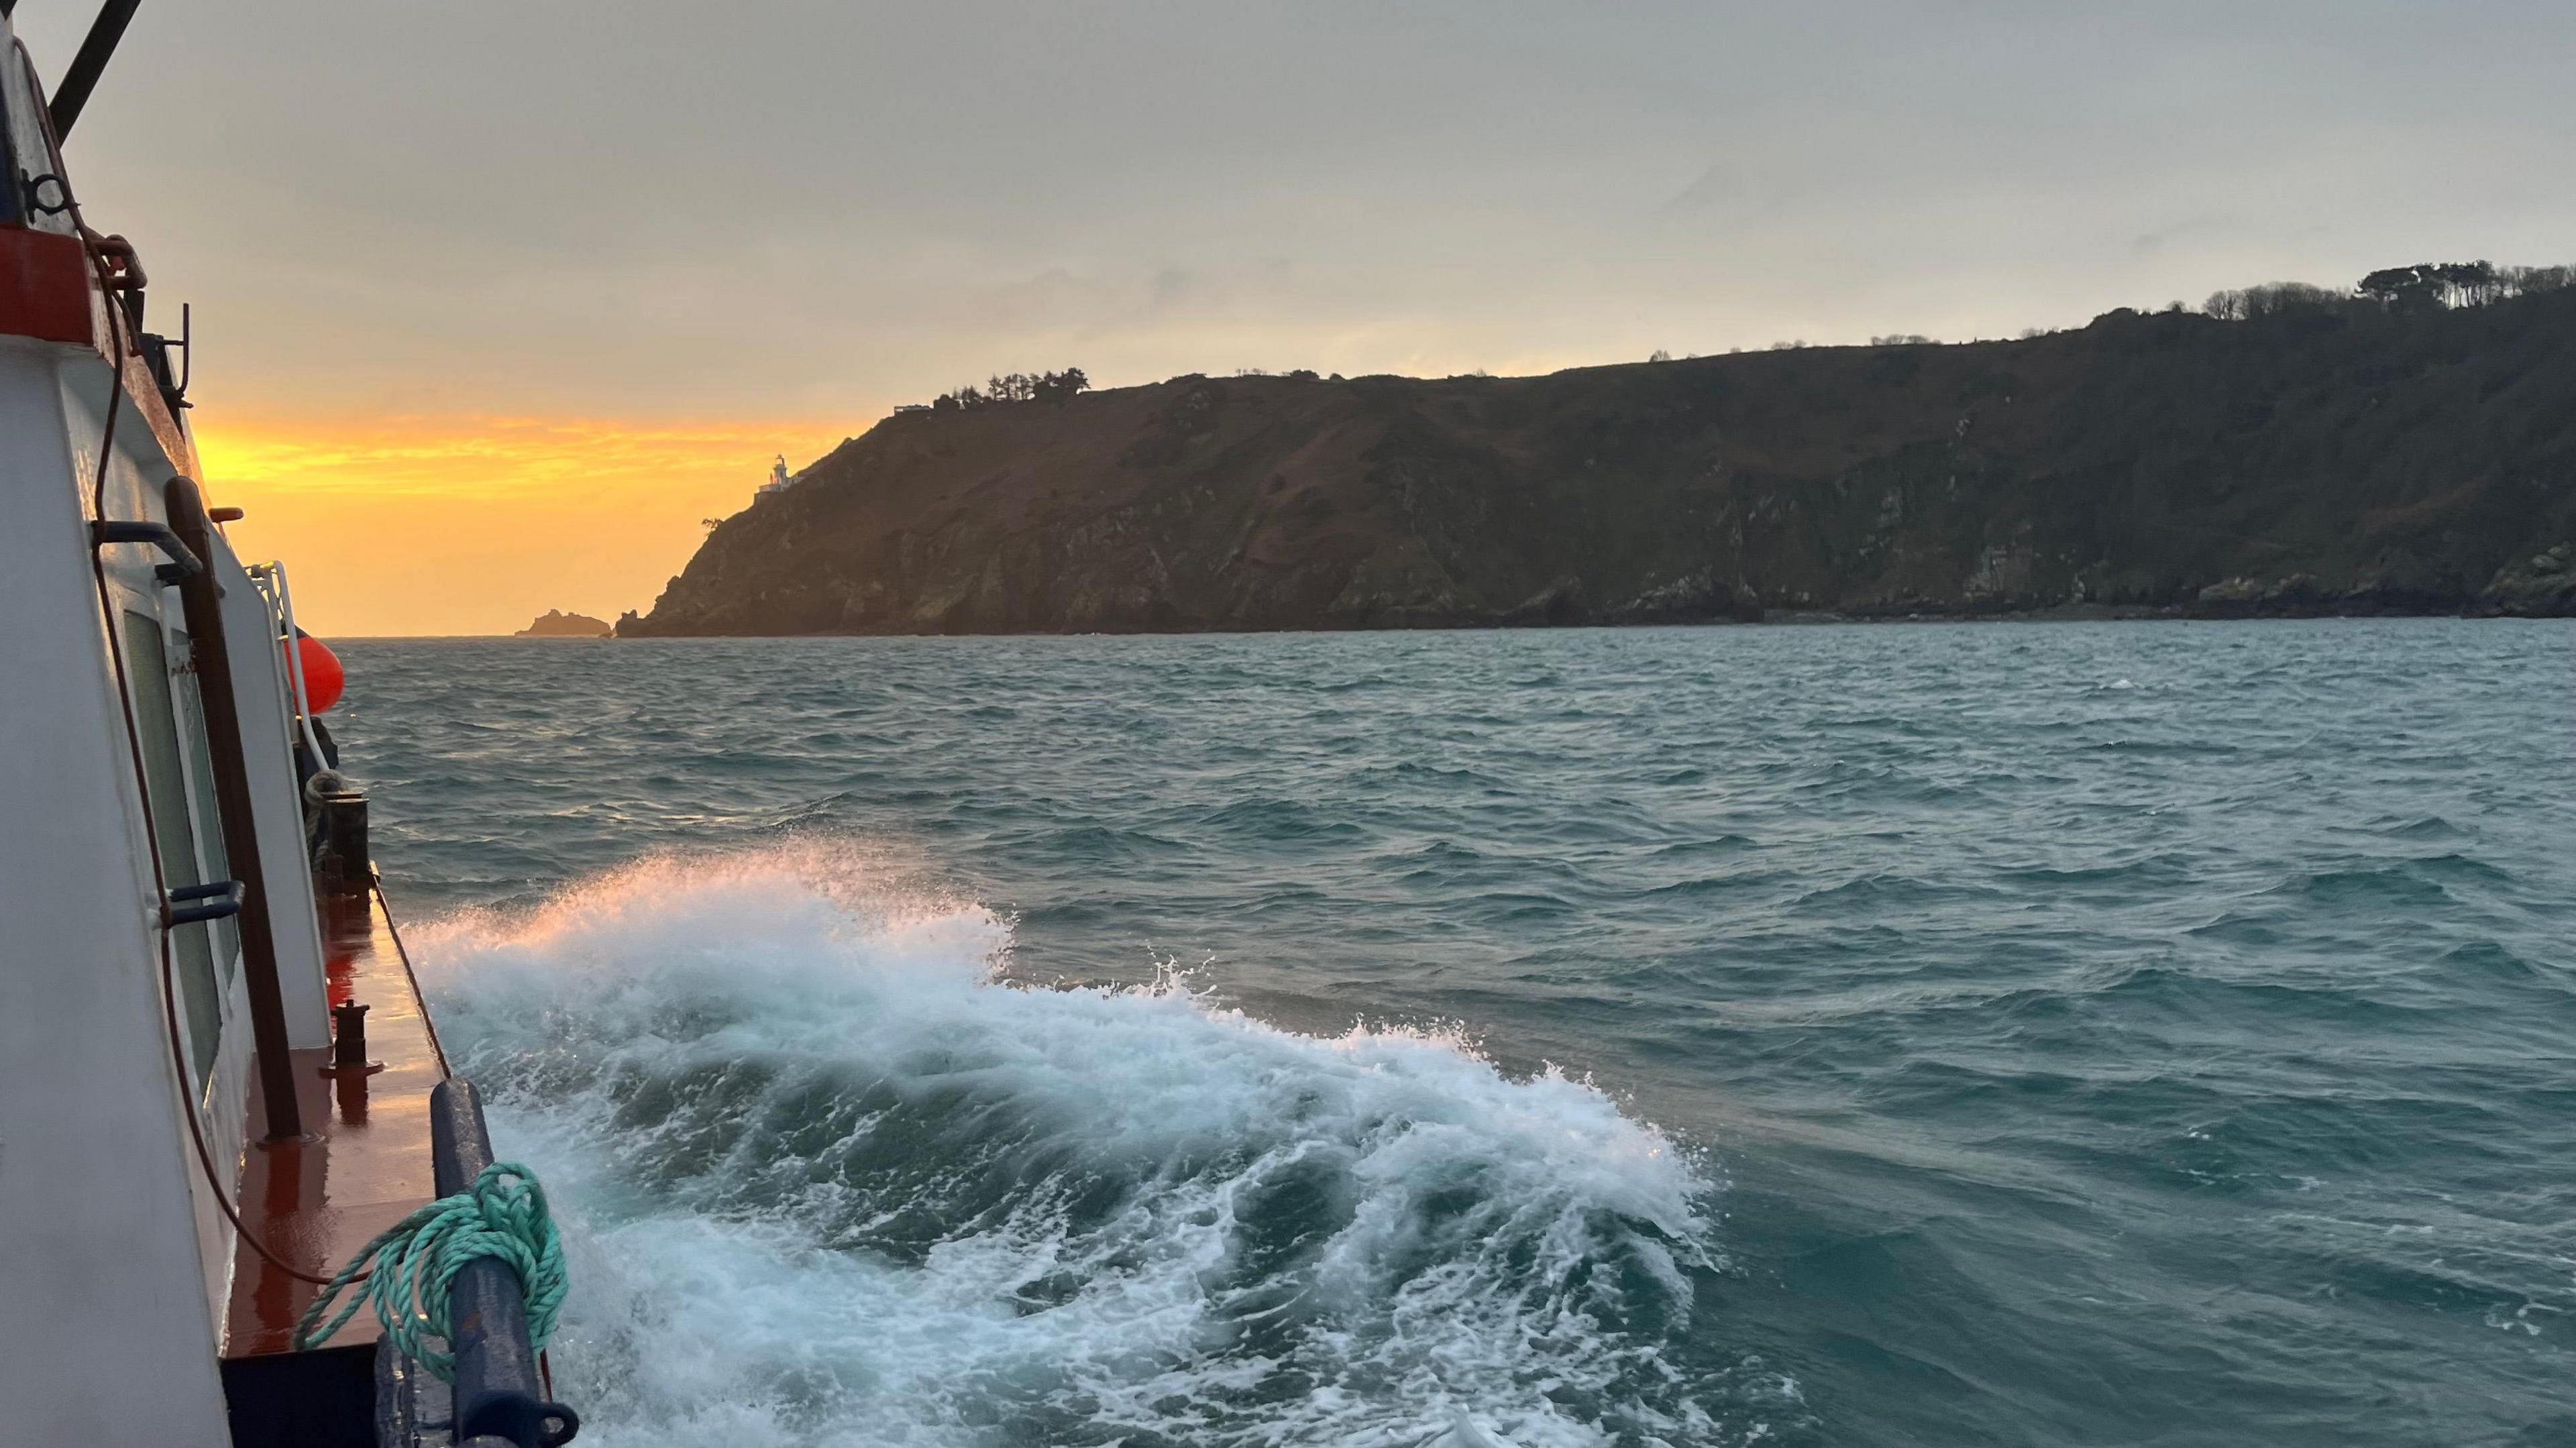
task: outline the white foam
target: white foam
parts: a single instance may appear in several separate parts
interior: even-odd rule
[[[1688,1319],[1690,1266],[1704,1258],[1703,1179],[1662,1134],[1560,1073],[1513,1082],[1452,1038],[1387,1029],[1322,1040],[1273,1029],[1170,982],[1155,990],[1032,990],[1000,982],[1010,930],[976,906],[875,890],[865,868],[829,851],[797,850],[705,861],[652,860],[579,888],[524,919],[469,914],[424,929],[418,954],[463,1068],[495,1095],[495,1134],[546,1175],[566,1219],[575,1285],[557,1355],[559,1388],[589,1411],[584,1441],[608,1445],[1143,1443],[1406,1445],[1490,1437],[1521,1446],[1706,1440],[1712,1433],[1663,1337]]]

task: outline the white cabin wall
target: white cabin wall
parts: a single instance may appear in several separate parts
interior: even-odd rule
[[[184,1109],[194,1112],[229,1199],[237,1198],[246,1134],[247,1097],[253,1042],[240,967],[236,959],[217,1011],[218,1051],[201,1087],[192,1089],[184,1069],[172,1062],[170,1076]],[[177,470],[128,403],[120,406],[106,475],[103,517],[168,522],[164,487]],[[77,505],[85,506],[98,473],[101,444],[109,440],[107,402],[112,374],[87,354],[76,353],[56,368],[61,424],[72,453]],[[181,1146],[198,1240],[209,1322],[219,1343],[229,1296],[235,1237],[213,1186],[206,1181],[181,1121]],[[183,607],[175,590],[160,586],[152,571],[164,559],[157,549],[142,545],[117,545],[105,550],[114,607],[135,603],[163,618],[166,648],[169,628],[184,627]],[[135,864],[148,895],[152,882],[149,855],[154,843],[138,809],[131,823]],[[193,783],[195,761],[183,746],[179,765]]]
[[[223,1448],[228,1443],[209,1284],[222,1274],[200,1245],[201,1190],[181,1112],[187,1095],[170,1053],[161,1001],[156,910],[137,798],[90,561],[83,478],[99,447],[95,420],[107,386],[105,363],[77,351],[0,338],[0,494],[9,522],[0,532],[0,655],[14,684],[0,693],[0,818],[11,824],[0,845],[0,1197],[0,1271],[12,1308],[0,1321],[0,1430],[10,1442]],[[110,510],[135,508],[151,479],[120,465]]]
[[[325,1047],[330,1042],[325,963],[292,751],[293,728],[281,649],[275,640],[266,602],[220,535],[210,565],[223,589],[222,604],[262,870],[276,948],[276,962],[290,1045],[298,1049]]]

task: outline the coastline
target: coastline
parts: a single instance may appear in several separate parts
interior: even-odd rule
[[[1176,626],[1123,629],[884,629],[783,632],[661,632],[614,635],[618,639],[935,638],[1157,637],[1520,631],[1549,632],[1589,629],[2042,623],[2158,622],[2176,623],[2402,619],[2455,619],[2467,621],[2542,621],[2576,617],[2576,609],[2525,611],[2468,607],[2358,610],[2323,607],[2292,611],[2222,611],[2183,605],[2063,604],[2033,609],[1771,610],[1758,617],[1726,616],[1586,619],[1426,619],[1360,624],[1323,624],[1309,627],[1245,628],[1238,625]]]

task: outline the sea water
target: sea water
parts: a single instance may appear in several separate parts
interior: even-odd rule
[[[501,1148],[540,1165],[566,1226],[575,1284],[554,1364],[598,1445],[2553,1444],[2576,1440],[2576,769],[2569,623],[2404,621],[1732,628],[1315,636],[610,642],[353,641],[337,728],[453,1054],[491,1095]]]

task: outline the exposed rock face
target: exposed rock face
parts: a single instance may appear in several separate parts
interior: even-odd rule
[[[2435,314],[2324,314],[2239,322],[2115,311],[2082,330],[2011,343],[1810,349],[1579,370],[1531,379],[1188,378],[1070,399],[891,417],[717,528],[647,616],[621,619],[621,634],[1227,630],[1719,620],[1808,611],[1868,616],[2110,609],[2215,615],[2351,612],[2576,613],[2576,291]]]
[[[546,614],[535,619],[529,627],[515,633],[513,637],[605,637],[613,634],[612,626],[603,620],[575,613],[569,614],[550,609]]]

